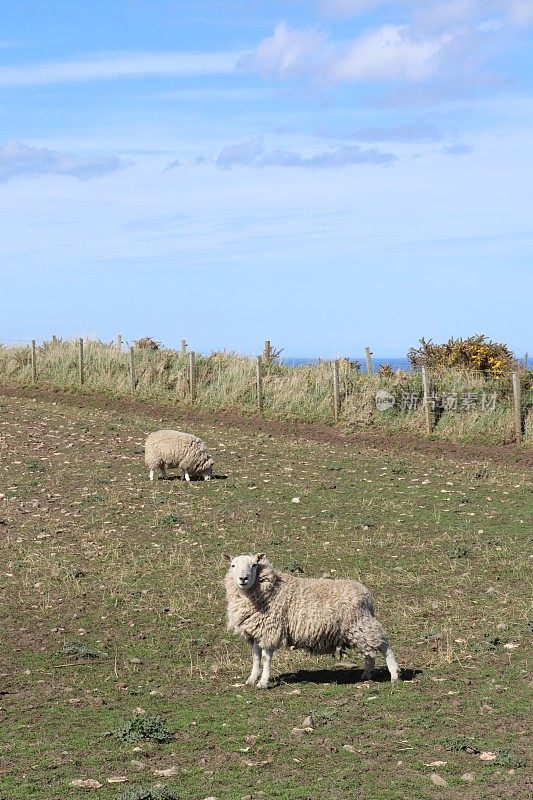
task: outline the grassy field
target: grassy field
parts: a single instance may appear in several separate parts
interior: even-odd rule
[[[92,794],[102,800],[118,800],[128,788],[161,784],[182,800],[254,798],[293,800],[430,800],[434,798],[528,798],[528,649],[532,631],[527,583],[533,492],[526,470],[489,462],[454,461],[431,454],[402,454],[269,434],[258,429],[198,424],[194,430],[210,444],[219,478],[210,482],[148,481],[141,451],[146,432],[164,426],[160,418],[75,403],[0,396],[0,509],[2,648],[0,654],[0,800],[67,800]],[[340,664],[292,651],[274,656],[272,688],[264,692],[242,686],[251,662],[245,643],[226,634],[221,552],[265,551],[276,566],[310,575],[351,576],[363,580],[371,589],[403,671],[403,680],[392,686],[383,667],[374,683],[363,682],[360,657]],[[133,736],[165,731],[170,732],[167,742]],[[87,779],[102,785],[92,791],[70,785]],[[300,730],[309,713],[316,722],[312,733]]]

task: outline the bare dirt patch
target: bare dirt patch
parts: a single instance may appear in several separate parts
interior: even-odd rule
[[[246,431],[301,438],[320,443],[352,444],[356,447],[377,449],[400,453],[410,452],[463,460],[504,464],[520,467],[533,467],[533,448],[526,446],[520,447],[514,444],[500,445],[461,444],[401,433],[390,435],[364,431],[352,433],[321,423],[305,423],[294,421],[268,420],[255,415],[248,415],[239,410],[213,411],[198,410],[193,408],[173,410],[168,404],[155,404],[126,397],[115,398],[99,393],[84,394],[68,392],[47,387],[32,388],[16,386],[1,386],[0,393],[7,397],[37,398],[58,401],[79,407],[98,408],[156,416],[166,424],[210,424],[235,427]]]

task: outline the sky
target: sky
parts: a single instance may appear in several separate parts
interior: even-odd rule
[[[3,6],[0,30],[0,343],[89,335],[108,341],[121,333],[127,342],[148,335],[173,348],[184,338],[198,352],[227,349],[250,355],[261,351],[265,338],[291,356],[355,356],[367,345],[378,355],[401,356],[422,337],[438,341],[480,333],[509,344],[518,356],[531,349],[533,225],[533,0],[112,0],[18,0]]]

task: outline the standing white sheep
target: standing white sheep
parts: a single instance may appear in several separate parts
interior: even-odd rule
[[[228,629],[244,637],[252,647],[253,667],[246,684],[257,684],[257,688],[266,689],[270,675],[270,665],[273,653],[281,647],[292,647],[322,654],[357,647],[365,657],[365,678],[372,678],[377,653],[384,655],[392,681],[398,680],[399,668],[382,626],[375,618],[371,595],[368,589],[358,581],[339,579],[308,579],[277,571],[266,559],[263,553],[255,555],[224,556],[230,565],[225,580],[227,607]],[[261,656],[263,664],[261,673]]]
[[[166,467],[177,467],[181,472],[182,479],[189,481],[191,475],[200,475],[206,480],[211,480],[213,469],[213,460],[209,455],[205,443],[193,434],[172,430],[159,430],[148,435],[145,445],[145,462],[150,471],[149,476],[150,480],[154,479],[155,469],[160,468],[163,478],[167,478]]]

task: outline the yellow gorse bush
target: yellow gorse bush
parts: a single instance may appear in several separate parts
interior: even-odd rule
[[[505,344],[489,341],[485,335],[477,335],[464,339],[451,339],[447,342],[442,344],[435,344],[430,340],[420,339],[421,348],[413,348],[407,353],[411,364],[415,367],[425,366],[431,368],[460,367],[478,370],[487,376],[497,379],[501,378],[517,364],[514,355]]]
[[[351,360],[345,357],[341,357],[343,358],[338,359],[339,367],[342,371],[349,372],[353,370],[358,371],[361,365],[358,361]]]

